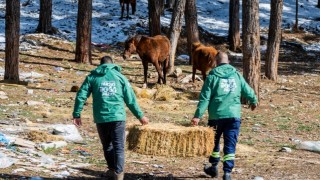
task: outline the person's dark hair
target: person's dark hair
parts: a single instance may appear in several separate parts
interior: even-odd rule
[[[100,65],[105,64],[113,64],[114,63],[113,59],[109,56],[105,56],[103,57],[102,57],[100,61]]]

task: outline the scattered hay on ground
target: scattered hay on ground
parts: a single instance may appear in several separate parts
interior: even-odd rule
[[[155,93],[153,98],[155,99],[153,100],[164,101],[169,101],[173,100],[177,97],[177,93],[171,86],[165,85],[157,85],[156,88],[157,89],[156,93]]]
[[[133,89],[137,97],[142,98],[151,99],[153,97],[157,90],[155,89],[147,89],[146,87],[146,89],[135,87],[137,86],[133,86]]]
[[[141,98],[157,100],[158,101],[169,101],[173,100],[177,98],[177,92],[171,87],[167,85],[156,85],[156,87],[152,89],[144,88],[140,88],[133,86],[133,89],[137,97]]]
[[[55,135],[51,135],[46,132],[40,131],[30,131],[26,133],[27,139],[34,142],[38,143],[45,142],[58,141],[62,141],[64,140],[63,137]]]
[[[186,91],[188,92],[179,93],[178,92],[177,97],[176,99],[181,100],[199,100],[200,92],[201,91]]]
[[[254,148],[248,145],[243,144],[239,144],[239,142],[236,146],[236,154],[248,154],[257,153],[258,151]]]
[[[186,157],[203,156],[209,155],[212,152],[214,135],[212,128],[202,127],[191,127],[177,126],[172,124],[166,123],[158,123],[156,124],[150,124],[146,126],[134,126],[130,127],[128,137],[127,135],[128,143],[128,149],[142,154],[151,155],[174,156]]]

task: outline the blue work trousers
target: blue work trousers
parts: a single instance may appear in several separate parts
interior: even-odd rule
[[[98,132],[103,148],[105,160],[107,161],[108,169],[113,170],[118,174],[124,171],[125,153],[125,121],[115,121],[117,122],[99,123],[96,124]]]
[[[209,121],[208,125],[212,127],[214,127],[215,131],[214,148],[212,153],[210,157],[209,156],[209,161],[213,166],[217,166],[220,160],[220,139],[222,134],[223,134],[224,142],[224,146],[223,150],[224,154],[223,163],[223,168],[224,172],[226,172],[230,173],[232,170],[234,166],[235,153],[236,149],[236,144],[237,144],[240,127],[241,122],[239,118],[224,118],[226,119],[210,120]]]

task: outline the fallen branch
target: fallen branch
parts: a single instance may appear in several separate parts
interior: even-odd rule
[[[149,162],[137,161],[131,161],[130,163],[140,164],[144,165],[145,164],[149,164]]]

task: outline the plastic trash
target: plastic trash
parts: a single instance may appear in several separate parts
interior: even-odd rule
[[[78,153],[81,154],[83,156],[92,156],[92,154],[90,154],[88,149],[82,147],[78,147],[70,151],[74,154]]]
[[[61,172],[55,172],[50,174],[54,176],[57,178],[65,178],[71,175],[70,174],[68,171],[63,171]]]
[[[68,142],[83,143],[83,139],[80,134],[78,130],[75,125],[57,124],[52,126],[53,128],[53,134],[58,135],[60,135],[64,137],[64,140]]]
[[[55,164],[55,161],[51,158],[43,153],[39,153],[41,154],[37,154],[40,156],[40,160],[42,165],[51,165]]]
[[[297,144],[296,148],[298,149],[302,149],[311,151],[320,153],[320,141],[303,141],[305,142],[301,142]]]
[[[0,152],[0,168],[5,168],[9,167],[14,164],[17,160],[9,157],[4,154]]]
[[[67,146],[67,142],[63,141],[52,141],[54,142],[46,143],[41,143],[40,146],[43,150],[45,150],[49,148],[59,148]]]
[[[59,72],[60,71],[64,71],[64,68],[62,67],[55,67],[54,69]]]
[[[296,149],[308,150],[309,151],[320,153],[320,141],[307,141],[293,140],[293,141],[296,145]]]
[[[26,169],[20,168],[13,170],[12,173],[15,174],[19,172],[26,172]]]
[[[37,176],[35,177],[31,177],[30,180],[43,180],[43,178],[41,177]]]
[[[0,146],[2,144],[6,146],[8,145],[10,141],[9,142],[9,138],[8,140],[4,134],[0,132]]]

